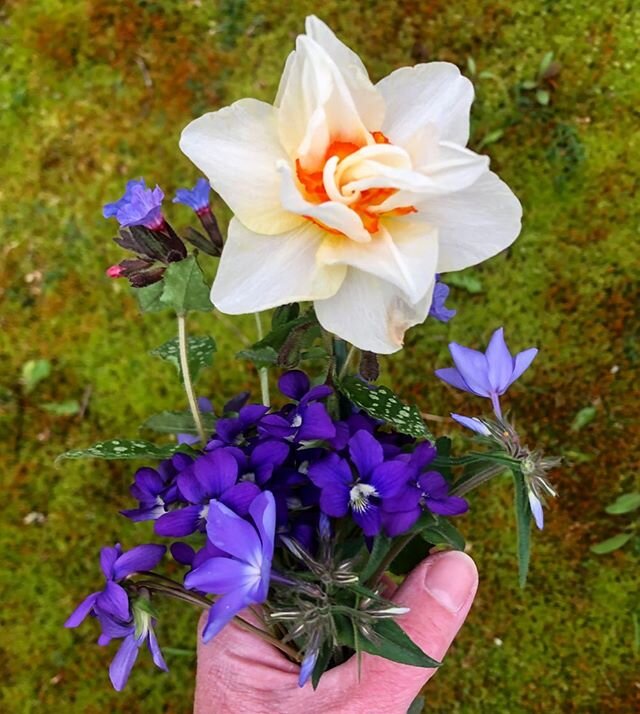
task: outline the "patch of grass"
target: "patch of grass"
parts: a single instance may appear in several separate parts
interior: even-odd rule
[[[477,69],[471,146],[485,143],[494,167],[516,192],[525,206],[525,229],[511,250],[472,271],[480,292],[453,287],[451,301],[459,315],[448,325],[428,324],[411,332],[406,351],[384,362],[385,377],[432,413],[481,413],[479,401],[447,389],[432,376],[433,367],[446,365],[449,339],[480,346],[500,323],[516,349],[538,344],[542,354],[510,397],[510,405],[531,441],[566,458],[555,478],[561,497],[550,513],[546,530],[536,537],[531,581],[525,593],[517,589],[511,493],[505,482],[474,497],[474,512],[462,521],[483,579],[477,604],[440,674],[429,685],[427,700],[431,712],[619,712],[636,710],[638,694],[631,614],[637,558],[625,551],[600,559],[588,547],[607,536],[613,527],[603,507],[637,482],[638,400],[635,378],[639,362],[638,174],[632,158],[640,153],[637,123],[640,22],[623,0],[540,2],[351,2],[328,0],[321,15],[362,56],[375,80],[404,64],[438,59],[456,62],[464,71],[471,56]],[[0,32],[4,71],[0,77],[0,131],[6,147],[0,185],[0,300],[0,426],[2,590],[1,710],[5,712],[189,712],[195,662],[186,655],[168,655],[169,675],[158,674],[144,655],[122,695],[110,690],[106,670],[114,649],[94,647],[95,627],[66,632],[61,625],[75,604],[97,584],[97,548],[118,538],[126,547],[151,537],[151,528],[129,524],[116,513],[129,504],[130,465],[80,462],[51,465],[58,452],[109,436],[128,435],[153,412],[185,407],[173,369],[145,354],[175,334],[170,316],[142,319],[125,287],[104,277],[104,267],[120,259],[110,226],[100,218],[101,204],[118,196],[125,180],[137,176],[161,183],[167,194],[197,177],[177,146],[179,131],[193,117],[246,95],[271,100],[292,41],[318,3],[144,1],[9,0],[2,9]],[[214,333],[218,344],[215,366],[204,373],[199,388],[218,403],[241,388],[257,389],[256,374],[233,358],[240,342],[227,323],[205,314],[194,319],[193,333]],[[184,651],[194,647],[196,614],[167,603],[159,638]],[[518,85],[536,75],[541,57],[551,50],[560,66],[547,103],[518,101]],[[18,386],[25,362],[49,359],[52,371],[29,395]],[[39,405],[82,399],[90,394],[84,415],[55,415]],[[597,413],[582,429],[570,430],[576,414],[591,404]],[[171,208],[177,225],[189,222],[188,209]],[[251,318],[237,324],[251,338]]]

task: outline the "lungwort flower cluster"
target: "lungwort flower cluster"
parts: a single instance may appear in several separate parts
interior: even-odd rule
[[[78,606],[65,624],[74,629],[90,616],[100,626],[99,645],[121,640],[109,671],[115,689],[124,687],[141,648],[147,647],[157,668],[167,669],[156,638],[157,598],[170,596],[208,612],[203,638],[206,643],[232,623],[267,641],[300,666],[299,685],[316,684],[327,669],[362,651],[412,666],[439,666],[402,631],[403,608],[384,598],[382,578],[387,570],[402,576],[434,547],[465,548],[455,523],[471,507],[465,496],[488,479],[511,472],[515,485],[521,583],[528,567],[530,521],[542,528],[545,498],[556,494],[546,475],[557,462],[528,447],[502,412],[500,399],[538,354],[534,347],[513,355],[498,328],[484,353],[451,342],[452,366],[435,372],[446,384],[492,401],[493,417],[451,415],[487,447],[453,456],[451,439],[432,436],[419,409],[376,382],[382,368],[378,356],[400,350],[406,330],[430,317],[446,324],[457,312],[446,305],[449,289],[439,274],[471,266],[507,248],[520,231],[520,203],[488,166],[488,159],[466,148],[473,88],[453,64],[438,62],[399,69],[373,85],[360,59],[319,20],[311,16],[287,61],[274,105],[247,98],[193,121],[183,132],[180,147],[206,175],[191,188],[177,188],[172,203],[189,208],[200,224],[178,235],[169,221],[162,189],[137,178],[128,182],[123,197],[104,206],[104,216],[119,222],[116,244],[133,255],[108,268],[108,276],[128,279],[144,313],[175,312],[178,335],[152,352],[178,368],[189,409],[153,414],[143,427],[164,434],[164,442],[116,439],[65,456],[148,459],[133,475],[132,502],[121,514],[151,532],[158,541],[123,551],[119,545],[102,549],[99,560],[106,583]],[[256,312],[257,341],[236,354],[257,368],[262,399],[258,404],[245,392],[224,403],[209,385],[198,398],[195,379],[213,363],[214,338],[187,334],[188,313],[211,311],[211,305],[228,314]],[[234,212],[224,241],[212,209],[212,187]],[[211,289],[199,262],[205,257],[220,259]],[[168,547],[173,560],[166,574],[155,571]],[[271,395],[274,368],[280,370],[278,398]],[[274,308],[266,331],[259,312]]]

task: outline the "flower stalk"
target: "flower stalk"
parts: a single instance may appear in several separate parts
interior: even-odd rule
[[[178,324],[179,357],[183,378],[183,382],[189,405],[201,444],[205,444],[207,440],[194,390],[192,384],[188,360],[187,334],[186,331],[186,318],[184,314],[177,314]]]
[[[258,370],[259,375],[262,401],[264,406],[270,406],[270,397],[268,375],[268,367],[260,367]],[[260,313],[256,312],[254,315],[256,323],[258,341],[262,340],[264,336],[263,328]]]

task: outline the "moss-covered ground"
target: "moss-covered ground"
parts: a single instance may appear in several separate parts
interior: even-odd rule
[[[433,377],[433,367],[445,365],[449,338],[480,347],[501,323],[515,349],[537,344],[542,352],[508,402],[530,441],[566,459],[554,478],[561,496],[548,514],[548,528],[536,535],[531,579],[525,592],[517,589],[510,486],[497,483],[473,498],[474,511],[462,521],[482,577],[477,603],[445,666],[426,691],[429,712],[598,712],[637,712],[640,695],[632,616],[637,607],[638,565],[630,551],[597,558],[588,547],[616,529],[615,518],[602,513],[605,505],[637,480],[640,432],[637,376],[640,359],[638,133],[640,17],[630,0],[494,0],[348,2],[327,0],[319,14],[363,56],[375,80],[400,65],[435,59],[454,61],[476,81],[472,145],[491,154],[493,166],[521,198],[526,213],[522,236],[507,253],[460,278],[450,301],[460,312],[449,325],[428,324],[411,332],[405,352],[384,362],[385,377],[433,414],[480,409],[478,402],[447,389]],[[68,462],[52,467],[58,452],[111,436],[131,434],[150,413],[184,404],[172,369],[145,354],[175,333],[169,316],[142,319],[124,284],[104,278],[104,267],[121,257],[99,208],[119,195],[125,179],[142,175],[168,192],[195,179],[196,171],[177,149],[178,132],[194,116],[243,96],[272,99],[285,56],[306,15],[320,6],[309,1],[177,0],[9,0],[0,6],[0,148],[0,303],[0,476],[1,482],[0,711],[10,713],[189,712],[192,693],[195,614],[169,604],[160,639],[171,643],[169,675],[161,675],[144,656],[124,693],[116,694],[108,685],[107,666],[114,651],[95,647],[95,626],[67,632],[61,625],[78,600],[98,584],[96,549],[119,538],[128,547],[151,533],[120,518],[133,468],[125,463]],[[214,333],[220,345],[216,366],[205,374],[200,388],[219,402],[240,387],[256,387],[256,374],[233,358],[239,341],[227,324],[204,314],[192,328]],[[53,373],[28,395],[18,383],[24,362],[38,358],[50,359]],[[551,50],[559,64],[539,88],[550,93],[546,106],[521,84],[535,78],[541,58]],[[57,416],[41,408],[46,403],[85,398],[82,416]],[[578,430],[570,428],[577,413],[592,405],[596,418]],[[176,208],[176,224],[188,222],[188,211]],[[443,433],[458,431],[447,423],[435,425]]]

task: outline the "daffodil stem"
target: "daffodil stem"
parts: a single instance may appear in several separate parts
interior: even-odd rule
[[[263,405],[269,407],[270,405],[270,399],[268,375],[268,367],[260,367],[258,370],[259,375],[261,392]],[[258,340],[262,340],[264,336],[260,313],[256,312],[254,315],[256,324]]]
[[[191,379],[188,358],[188,346],[186,328],[186,318],[184,314],[177,314],[178,324],[179,356],[184,386],[190,408],[200,441],[204,445],[206,442],[206,436]]]

